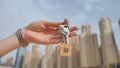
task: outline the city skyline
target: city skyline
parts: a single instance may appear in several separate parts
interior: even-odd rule
[[[57,47],[61,45],[57,45],[56,48],[54,45],[50,45],[46,46],[45,53],[46,54],[42,56],[41,53],[41,51],[39,51],[39,46],[38,44],[34,44],[31,51],[29,51],[23,52],[23,49],[21,48],[18,50],[17,55],[15,66],[17,68],[21,67],[24,68],[57,68],[87,68],[91,67],[96,68],[101,68],[99,67],[105,68],[114,67],[115,65],[119,66],[120,58],[120,51],[118,54],[118,49],[114,39],[114,36],[110,19],[109,17],[102,17],[99,23],[101,39],[101,45],[102,46],[98,47],[98,40],[97,35],[93,30],[91,25],[89,24],[83,24],[82,27],[82,32],[79,36],[71,38],[70,39],[70,44],[71,44],[73,48],[72,52],[72,56],[70,57],[63,57],[58,55],[59,48]],[[13,58],[12,57],[10,58],[8,57],[7,61],[3,64],[1,65],[6,66],[10,66],[14,67],[14,64],[13,64],[9,62],[13,62]],[[23,59],[21,59],[22,57],[23,55]],[[22,61],[19,61],[20,60]],[[17,65],[18,64],[20,65]]]
[[[13,1],[7,0],[0,0],[0,27],[1,31],[0,34],[0,39],[2,39],[9,36],[10,35],[16,32],[17,29],[24,27],[30,23],[30,22],[43,19],[47,20],[56,21],[63,21],[63,19],[67,17],[69,20],[70,26],[77,25],[80,27],[84,24],[87,23],[92,25],[93,29],[93,31],[97,33],[98,35],[99,47],[100,45],[100,36],[98,24],[99,21],[102,16],[108,16],[110,17],[112,21],[112,25],[115,36],[115,38],[119,51],[120,49],[120,44],[119,40],[120,36],[120,31],[119,27],[118,22],[120,16],[118,15],[120,11],[119,3],[120,2],[119,0],[113,1],[115,0],[105,0],[107,1],[101,0],[83,0],[85,1],[77,0],[71,0],[67,1],[61,0],[61,1],[43,0],[11,0]],[[17,51],[17,49],[9,53],[3,57],[2,61],[10,55],[11,56],[15,58]],[[43,56],[45,53],[45,46],[43,46],[40,49]],[[32,46],[30,46],[26,48],[28,49],[26,50],[31,50],[32,48]],[[78,31],[78,35],[79,34],[82,32]],[[5,24],[9,24],[9,26],[7,25]]]

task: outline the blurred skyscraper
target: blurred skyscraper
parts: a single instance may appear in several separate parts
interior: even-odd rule
[[[47,64],[46,57],[44,56],[42,56],[41,61],[41,68],[47,68]]]
[[[119,56],[119,63],[120,61],[120,50],[118,50]]]
[[[59,47],[56,47],[56,54],[57,54],[56,58],[57,60],[56,59],[57,63],[56,66],[57,64],[56,68],[67,68],[67,57],[59,56]]]
[[[101,36],[100,34],[101,38],[101,49],[102,53],[101,51],[102,55],[103,63],[106,67],[107,66],[110,64],[118,63],[119,59],[118,60],[119,56],[118,58],[118,52],[114,37],[111,23],[110,19],[107,17],[102,17],[99,24],[100,28],[100,32]]]
[[[58,56],[58,47],[55,47],[54,51],[52,55],[53,64],[53,68],[58,68],[59,66],[59,64],[58,59],[59,61]]]
[[[21,48],[23,47],[19,48],[18,48],[16,56],[15,65],[16,68],[22,68],[23,58],[24,55],[26,51],[26,48]]]
[[[97,34],[95,33],[93,33],[92,28],[90,24],[86,24],[82,26],[82,32],[80,36],[80,66],[81,68],[88,67],[95,67],[93,68],[100,66],[101,65],[101,61],[100,56],[98,45]]]
[[[32,51],[27,51],[24,56],[22,68],[31,68],[32,62]]]
[[[32,49],[32,59],[31,63],[32,61],[31,68],[40,68],[41,53],[39,47],[39,45],[35,44]]]
[[[13,57],[8,56],[6,62],[1,65],[8,67],[13,67]]]
[[[0,56],[0,66],[2,63],[1,57]]]
[[[73,47],[73,50],[72,50],[72,57],[69,57],[67,58],[67,63],[69,63],[69,65],[68,65],[69,67],[68,68],[71,66],[72,68],[77,68],[77,67],[80,67],[80,41],[79,41],[79,36],[76,37],[70,38],[70,43],[71,43],[71,45]],[[72,66],[70,64],[72,64]],[[71,62],[71,63],[70,62]]]
[[[119,23],[119,29],[120,27],[120,20],[119,18],[118,25]]]
[[[53,68],[54,66],[53,65],[53,61],[54,57],[53,59],[54,46],[52,45],[47,45],[46,47],[45,54],[43,62],[44,62],[44,67],[42,68]],[[45,62],[46,62],[46,63],[45,64]],[[45,67],[45,65],[46,65],[46,66]]]
[[[24,56],[22,68],[40,68],[40,66],[41,62],[40,64],[41,58],[41,52],[39,50],[39,45],[35,44],[34,46],[33,44],[32,51],[27,51]]]

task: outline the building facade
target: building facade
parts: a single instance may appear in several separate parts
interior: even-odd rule
[[[118,63],[119,60],[118,51],[115,41],[113,32],[111,22],[112,21],[108,18],[110,17],[102,17],[99,23],[100,29],[101,44],[102,58],[104,66],[106,66],[110,64]]]
[[[13,57],[8,56],[6,62],[3,64],[1,65],[8,67],[13,67],[14,63],[13,65]]]
[[[54,50],[54,46],[52,45],[46,45],[45,55],[44,58],[44,63],[45,61],[47,65],[46,68],[53,68],[53,57],[52,57]]]
[[[39,48],[40,50],[39,45],[35,44],[32,48],[32,59],[30,60],[32,60],[31,64],[32,62],[31,67],[32,68],[40,68],[41,55],[41,51],[40,53]]]
[[[32,62],[32,51],[27,51],[24,56],[22,68],[31,68]]]
[[[88,67],[97,67],[101,65],[100,53],[99,50],[98,45],[97,34],[95,33],[93,33],[92,28],[90,24],[86,24],[82,26],[82,32],[80,36],[80,66],[81,68]]]
[[[18,68],[22,68],[23,58],[24,55],[26,51],[26,48],[21,48],[23,47],[19,48],[18,47],[17,51],[15,63],[15,67]]]
[[[24,56],[22,68],[41,68],[41,62],[40,64],[41,58],[41,52],[39,50],[39,45],[35,44],[34,46],[33,44],[32,51],[27,51]]]
[[[2,60],[0,56],[0,66],[2,64]]]

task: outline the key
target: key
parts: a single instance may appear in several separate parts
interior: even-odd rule
[[[70,30],[68,25],[61,25],[59,26],[60,28],[60,33],[62,33],[64,37],[64,43],[60,43],[62,44],[59,46],[59,56],[71,56],[72,54],[72,47],[69,42],[69,38]]]
[[[69,43],[69,37],[68,39],[70,32],[70,30],[68,25],[61,25],[59,26],[60,30],[60,33],[62,33],[64,37],[64,42]]]

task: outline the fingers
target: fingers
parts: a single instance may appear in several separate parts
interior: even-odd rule
[[[41,21],[45,23],[43,24],[47,27],[59,27],[60,23],[61,24],[65,22],[55,22],[45,21]]]
[[[55,44],[62,43],[64,42],[63,37],[62,35],[59,35],[51,39],[49,43],[51,44]],[[74,37],[79,35],[75,32],[71,32],[69,36],[70,37]]]
[[[70,28],[70,32],[76,31],[80,29],[78,26],[74,26]],[[59,28],[52,27],[51,29],[51,27],[48,29],[54,30],[55,33],[60,33]]]
[[[58,26],[64,23],[65,22],[55,22],[45,21],[41,21],[45,23],[43,24],[47,27],[60,27]]]
[[[71,32],[74,31],[81,29],[77,26],[73,26],[75,27],[71,27],[70,30]]]
[[[48,41],[43,44],[54,44],[63,43],[64,42],[63,38],[64,40],[64,36],[62,34],[58,34],[56,35],[50,36],[46,38],[46,41]],[[78,36],[79,35],[75,32],[71,32],[69,36],[70,37]]]
[[[78,36],[77,32],[71,32],[69,36],[69,37],[73,37]]]
[[[68,21],[65,17],[64,22],[52,22],[44,20],[42,21],[46,27],[59,27],[59,25],[64,24],[68,24]]]

